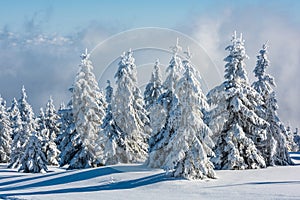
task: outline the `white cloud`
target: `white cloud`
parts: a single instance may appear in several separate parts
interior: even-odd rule
[[[179,28],[198,40],[204,47],[207,51],[209,55],[215,62],[222,73],[224,70],[224,65],[223,58],[228,55],[224,48],[230,43],[231,35],[234,30],[238,32],[243,32],[247,53],[251,57],[247,62],[247,69],[250,80],[254,81],[253,72],[256,62],[256,56],[261,47],[264,42],[269,41],[269,58],[271,61],[271,66],[267,72],[274,76],[278,86],[276,90],[280,108],[279,111],[282,120],[292,125],[292,127],[300,127],[300,106],[299,102],[300,94],[300,42],[299,38],[300,32],[300,26],[294,21],[282,13],[267,9],[266,7],[255,7],[250,7],[225,9],[217,15],[212,16],[208,15],[195,17],[189,25]]]
[[[38,35],[30,37],[16,36],[11,38],[7,36],[10,34],[2,34],[1,36],[0,43],[4,46],[0,50],[1,57],[0,62],[0,89],[1,93],[7,100],[9,105],[13,97],[19,98],[22,85],[25,85],[29,94],[29,101],[36,106],[44,106],[41,101],[45,102],[51,94],[57,99],[61,100],[65,97],[64,93],[66,85],[66,81],[70,79],[70,73],[72,70],[74,63],[73,59],[75,60],[77,52],[73,50],[69,40],[65,38],[55,36],[51,37],[42,35]]]

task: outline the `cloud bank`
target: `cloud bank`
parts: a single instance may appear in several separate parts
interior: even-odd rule
[[[22,26],[22,30],[18,32],[10,30],[9,25],[0,28],[0,93],[6,100],[9,107],[13,97],[20,98],[22,85],[24,85],[28,95],[28,99],[37,114],[40,107],[44,107],[50,96],[54,99],[57,108],[63,102],[67,103],[70,99],[70,95],[68,91],[72,84],[80,63],[80,56],[85,48],[92,49],[101,41],[105,39],[115,31],[113,27],[106,27],[99,22],[91,22],[80,29],[65,36],[56,33],[50,34],[43,31],[43,27],[46,26],[51,16],[51,8],[41,11],[37,11],[31,18],[26,18]]]

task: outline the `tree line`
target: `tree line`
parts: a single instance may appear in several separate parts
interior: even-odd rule
[[[200,75],[191,62],[192,55],[188,47],[183,60],[179,54],[182,50],[178,42],[172,49],[173,54],[166,70],[166,79],[162,80],[159,59],[155,62],[152,74],[143,95],[138,86],[136,67],[132,49],[122,54],[115,74],[116,88],[112,87],[109,80],[104,92],[100,89],[93,73],[93,66],[87,51],[81,55],[81,63],[70,91],[72,95],[70,102],[66,105],[61,105],[57,112],[50,97],[45,108],[41,108],[39,115],[35,116],[31,107],[27,100],[26,90],[23,86],[20,100],[14,99],[8,109],[5,100],[0,97],[0,162],[7,163],[9,168],[18,168],[19,171],[36,173],[48,171],[47,165],[65,166],[69,169],[78,169],[125,163],[139,163],[143,162],[148,166],[154,168],[162,168],[171,176],[191,179],[216,178],[215,169],[255,169],[278,165],[289,165],[293,164],[288,152],[297,150],[300,143],[299,136],[294,140],[294,135],[289,128],[284,125],[277,113],[278,108],[276,95],[273,89],[276,85],[273,77],[267,73],[267,69],[270,65],[268,58],[268,44],[264,44],[258,54],[256,65],[253,71],[257,80],[251,84],[248,79],[245,67],[247,56],[242,35],[238,36],[234,33],[230,44],[226,48],[228,55],[225,59],[225,67],[224,82],[213,88],[205,95],[201,89]]]

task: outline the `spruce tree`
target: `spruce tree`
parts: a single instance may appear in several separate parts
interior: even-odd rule
[[[290,126],[288,125],[287,127],[283,126],[281,126],[282,130],[285,135],[286,139],[286,147],[288,151],[289,152],[293,152],[297,151],[297,146],[294,140],[294,135],[292,131]],[[277,106],[277,101],[275,98],[276,102],[277,107],[278,105]],[[278,110],[278,107],[277,108]]]
[[[46,126],[46,123],[45,116],[43,108],[40,108],[40,112],[37,118],[37,126],[38,124],[37,132],[37,136],[40,137],[41,141],[41,146],[44,153],[46,155],[48,143],[49,137],[48,139],[49,131]]]
[[[19,142],[24,140],[20,138],[24,135],[22,135],[23,127],[21,117],[19,111],[14,118],[13,123],[12,121],[13,126],[12,130],[13,134],[13,138],[11,146],[11,151],[10,164],[7,166],[10,168],[16,168],[18,163],[17,161],[19,158],[19,157],[23,152],[22,144],[23,143]]]
[[[4,99],[0,96],[0,163],[5,163],[9,162],[10,158],[11,151],[11,147],[12,139],[11,141],[12,130],[9,118],[9,115],[6,110],[6,103]]]
[[[108,85],[106,88],[106,101],[107,105],[106,110],[106,114],[102,124],[97,143],[97,156],[99,160],[99,162],[106,165],[110,165],[118,163],[126,162],[126,160],[123,156],[124,153],[123,153],[126,149],[124,138],[124,134],[125,135],[122,131],[117,125],[113,117],[112,110],[112,106],[111,104],[114,97],[113,94],[113,89],[110,84],[110,81],[107,81]]]
[[[182,48],[180,47],[177,39],[176,46],[172,47],[173,55],[166,70],[168,74],[163,84],[164,92],[160,96],[157,101],[152,107],[150,111],[150,119],[152,131],[151,136],[149,142],[149,159],[147,160],[147,164],[149,167],[158,168],[162,167],[166,158],[167,154],[165,148],[168,144],[170,138],[176,129],[178,128],[175,122],[178,115],[180,115],[179,110],[175,109],[178,103],[178,99],[175,91],[176,85],[181,75],[182,67],[182,62],[178,54]]]
[[[26,173],[46,173],[48,169],[47,168],[47,160],[42,150],[40,137],[38,137],[36,133],[32,133],[30,137],[28,142],[25,147],[25,151],[20,161],[20,167],[18,171]]]
[[[267,139],[263,143],[260,148],[262,154],[265,159],[268,166],[279,165],[287,165],[292,163],[288,153],[285,127],[278,117],[277,111],[278,107],[275,92],[272,87],[276,87],[276,85],[273,77],[266,73],[267,68],[270,66],[270,62],[267,56],[267,44],[264,44],[257,57],[257,62],[254,71],[255,76],[258,80],[253,83],[252,86],[263,98],[263,102],[261,106],[264,108],[264,112],[261,112],[260,115],[263,118],[269,123],[269,127],[267,129]]]
[[[58,165],[59,151],[57,148],[57,146],[53,138],[57,138],[53,136],[53,133],[51,134],[50,130],[47,125],[47,119],[43,110],[43,108],[41,108],[40,111],[40,113],[37,119],[38,127],[37,132],[37,136],[41,139],[41,143],[42,149],[46,157],[48,166],[49,165]]]
[[[213,160],[216,169],[249,169],[262,168],[266,167],[265,161],[257,147],[266,137],[265,129],[267,128],[268,123],[257,115],[257,114],[261,108],[259,106],[262,102],[262,98],[254,89],[249,86],[247,75],[245,69],[245,59],[248,57],[245,51],[244,42],[242,35],[238,38],[235,32],[232,39],[232,44],[225,49],[229,51],[229,55],[223,60],[227,62],[225,66],[225,80],[221,85],[217,86],[210,91],[207,96],[212,108],[210,112],[210,118],[209,125],[214,134],[213,137],[217,147],[214,149],[216,156]]]
[[[157,60],[154,66],[153,72],[152,73],[151,78],[149,82],[146,86],[144,93],[145,109],[149,112],[151,107],[155,104],[158,98],[162,93],[162,81],[160,69],[159,64],[159,60]]]
[[[191,55],[188,49],[187,59],[184,62],[185,71],[182,78],[178,82],[175,91],[178,96],[179,102],[176,109],[180,110],[177,123],[179,124],[178,128],[172,135],[166,147],[167,156],[163,167],[168,170],[171,175],[175,177],[181,177],[189,179],[202,179],[206,177],[215,178],[215,173],[213,169],[213,164],[209,161],[210,157],[214,155],[212,149],[214,145],[211,137],[212,133],[209,127],[204,123],[202,110],[201,106],[201,102],[206,102],[206,98],[201,89],[200,84],[195,75],[196,71],[190,62]]]
[[[17,117],[21,114],[20,113],[18,106],[17,100],[14,97],[13,100],[10,107],[9,107],[7,111],[9,115],[10,125],[11,123],[11,128],[14,130],[16,126],[15,122]],[[14,136],[14,131],[13,131],[11,136],[13,140]]]
[[[102,93],[101,93],[96,80],[95,76],[92,71],[93,67],[91,62],[89,59],[89,55],[86,51],[81,57],[81,62],[79,71],[76,76],[74,83],[72,97],[72,107],[73,115],[75,122],[75,126],[77,131],[81,138],[83,146],[79,152],[75,155],[70,163],[70,168],[85,168],[94,167],[97,165],[97,161],[95,149],[95,143],[98,136],[99,128],[105,113],[105,107]]]
[[[58,134],[59,132],[59,117],[54,106],[52,98],[50,97],[46,105],[45,114],[45,124],[48,131],[48,135],[47,149],[45,154],[48,162],[48,165],[58,165],[58,162],[60,151],[59,151],[55,142]]]
[[[119,63],[119,67],[117,72],[115,75],[117,88],[115,94],[114,98],[112,101],[112,114],[115,124],[119,129],[122,137],[117,139],[124,141],[118,144],[123,147],[117,149],[121,150],[117,155],[119,162],[125,163],[140,162],[145,161],[147,157],[148,143],[149,133],[150,135],[149,120],[146,111],[144,108],[144,102],[139,89],[137,85],[137,73],[136,69],[135,60],[133,57],[133,53],[130,49],[125,55],[125,53],[121,56],[121,60]]]
[[[10,168],[15,168],[19,167],[21,158],[22,158],[25,151],[25,148],[28,142],[31,135],[36,132],[37,128],[37,124],[35,120],[34,114],[32,108],[28,102],[27,101],[27,96],[24,85],[22,88],[21,98],[18,100],[18,104],[20,113],[20,119],[21,120],[17,119],[19,124],[18,125],[19,130],[18,131],[14,133],[14,138],[12,144],[12,151],[10,163],[8,166]]]
[[[252,87],[264,97],[264,99],[273,91],[272,87],[276,87],[276,85],[273,77],[266,73],[267,68],[270,66],[270,62],[267,57],[268,53],[267,49],[268,47],[266,42],[262,47],[263,48],[259,51],[259,55],[257,56],[257,60],[255,69],[253,71],[258,80],[253,83],[252,86]]]
[[[34,123],[35,119],[33,110],[31,106],[27,101],[27,95],[24,85],[22,88],[21,97],[18,101],[18,103],[21,119],[24,124],[28,123],[30,127],[31,130],[29,131],[36,129],[37,125],[38,124]]]
[[[60,119],[61,127],[59,135],[57,139],[59,142],[58,148],[61,152],[59,156],[59,163],[60,167],[62,167],[66,165],[69,165],[74,157],[82,148],[82,141],[79,134],[76,130],[75,123],[72,110],[72,106],[71,104],[67,107],[59,110],[58,112],[60,116]],[[68,169],[72,169],[75,167],[73,166],[69,166]]]
[[[300,151],[300,135],[298,133],[298,128],[296,128],[294,134],[294,141],[296,145],[296,151]]]
[[[60,143],[62,138],[61,137],[62,129],[65,129],[63,122],[65,120],[61,119],[63,115],[63,113],[59,112],[66,109],[66,106],[64,102],[62,102],[59,107],[57,111],[58,119],[58,123],[57,121],[59,129],[59,130],[57,134],[57,136],[55,142],[57,145],[58,150],[61,150],[59,149],[59,145]]]

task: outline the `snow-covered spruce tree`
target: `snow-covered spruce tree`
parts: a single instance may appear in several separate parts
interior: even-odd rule
[[[275,87],[276,87],[276,85],[273,77],[266,73],[267,68],[270,66],[270,61],[268,60],[267,53],[268,55],[267,49],[268,47],[266,42],[262,47],[263,48],[259,51],[259,55],[257,57],[257,61],[256,66],[253,72],[254,72],[255,76],[258,80],[253,83],[252,86],[254,89],[262,95],[264,99],[272,92],[273,92],[273,90],[272,86]]]
[[[190,68],[190,72],[192,77],[193,77],[194,81],[193,81],[195,89],[197,92],[196,94],[199,106],[200,109],[203,115],[207,113],[210,108],[209,104],[208,104],[206,95],[202,92],[201,86],[200,82],[201,78],[200,72],[196,70],[195,69],[190,62],[190,58],[192,57],[192,53],[190,52],[189,47],[187,47],[187,51],[183,53],[186,54],[187,59],[183,61],[183,65],[185,69],[188,68]]]
[[[72,97],[73,112],[75,123],[75,127],[81,138],[82,142],[82,148],[73,158],[70,163],[70,168],[84,168],[95,167],[97,163],[95,148],[95,143],[98,136],[99,128],[101,125],[102,120],[105,114],[105,108],[103,96],[98,86],[95,76],[92,71],[93,67],[91,62],[89,59],[90,55],[86,52],[81,55],[81,62],[79,71],[76,76],[74,83]]]
[[[22,88],[21,97],[18,101],[19,110],[21,117],[22,121],[24,124],[29,122],[30,127],[32,130],[36,129],[37,125],[38,124],[34,123],[34,113],[31,106],[27,101],[27,96],[24,85]]]
[[[47,168],[47,160],[42,150],[41,143],[41,139],[36,133],[32,133],[27,144],[26,143],[25,151],[20,161],[20,167],[18,171],[26,173],[46,173],[48,169]]]
[[[216,147],[214,150],[216,155],[212,160],[217,170],[218,169],[248,169],[263,168],[267,166],[264,159],[256,146],[263,140],[265,140],[266,136],[265,130],[269,124],[256,114],[261,107],[258,106],[262,104],[262,98],[253,88],[249,86],[244,61],[247,57],[244,46],[244,42],[242,35],[238,38],[235,32],[232,39],[232,44],[225,49],[229,51],[229,55],[224,60],[227,62],[225,66],[225,80],[221,85],[217,86],[210,91],[207,96],[212,108],[210,112],[210,120],[209,125],[214,134],[213,137]]]
[[[67,108],[64,102],[62,102],[59,107],[57,111],[58,118],[58,122],[59,132],[58,131],[57,136],[55,142],[57,145],[58,150],[59,148],[59,144],[60,144],[62,137],[61,139],[60,134],[63,132],[60,130],[65,129],[64,127],[65,125],[61,123],[65,120],[62,120],[61,118],[63,115],[63,113],[59,111],[61,111],[67,109]]]
[[[166,152],[168,152],[164,166],[168,173],[175,177],[181,177],[189,179],[202,179],[206,177],[213,178],[217,177],[213,169],[213,165],[209,160],[214,154],[212,150],[214,144],[211,138],[212,133],[209,127],[203,122],[203,115],[201,111],[201,101],[206,101],[206,98],[200,87],[200,83],[194,75],[196,73],[194,68],[191,64],[189,60],[191,56],[188,50],[187,60],[183,62],[185,69],[183,76],[179,81],[175,90],[179,101],[177,107],[180,111],[180,115],[178,121],[179,127],[172,135],[166,147]]]
[[[282,127],[283,133],[285,133],[287,143],[286,141],[286,147],[289,153],[290,152],[296,152],[297,150],[297,145],[294,140],[294,135],[292,131],[290,126],[287,126],[286,129],[283,125]],[[271,100],[273,103],[275,107],[275,103],[276,105],[278,110],[277,98],[276,100],[275,96],[275,92],[274,95],[274,100]]]
[[[38,127],[37,131],[37,135],[41,140],[41,144],[42,150],[44,153],[46,157],[48,163],[46,164],[51,165],[58,165],[58,157],[60,152],[59,151],[57,148],[57,147],[53,140],[50,139],[50,131],[46,124],[47,122],[43,109],[44,108],[40,108],[40,113],[38,117],[37,118]]]
[[[41,146],[44,153],[46,156],[47,143],[49,139],[48,140],[49,131],[46,126],[45,117],[44,111],[43,108],[40,108],[40,112],[36,120],[37,122],[38,127],[37,130],[37,136],[40,137],[41,141]]]
[[[298,128],[296,128],[294,134],[294,141],[297,147],[297,151],[300,151],[300,136],[298,132]]]
[[[257,57],[257,62],[254,71],[255,76],[259,79],[253,83],[252,86],[263,98],[263,104],[261,105],[265,111],[258,114],[269,123],[269,127],[267,129],[267,138],[262,144],[259,148],[268,166],[280,165],[284,165],[293,164],[289,156],[287,146],[286,136],[285,132],[286,132],[285,128],[283,124],[280,120],[278,116],[277,111],[278,107],[276,98],[275,93],[272,87],[276,87],[276,85],[273,77],[266,73],[267,68],[269,67],[270,63],[267,56],[267,44],[264,44]]]
[[[11,141],[12,130],[9,118],[9,115],[6,108],[6,103],[4,99],[0,96],[0,163],[5,163],[9,162],[10,158],[11,151],[11,147],[12,139]]]
[[[65,108],[58,110],[58,114],[60,115],[60,121],[61,125],[60,132],[57,139],[59,142],[58,148],[61,152],[59,156],[59,163],[60,167],[62,167],[69,164],[77,153],[82,150],[82,141],[78,132],[76,131],[74,117],[73,118],[72,106],[71,101],[67,108]],[[68,168],[68,169],[72,169],[72,166]]]
[[[48,138],[46,150],[45,154],[48,162],[48,165],[58,165],[58,162],[60,151],[59,151],[55,142],[58,134],[59,132],[59,117],[55,109],[52,98],[50,97],[46,105],[45,114],[45,122],[46,128],[48,131],[47,140]]]
[[[13,137],[11,147],[11,151],[10,164],[7,166],[10,168],[15,168],[18,162],[16,161],[20,158],[18,157],[23,153],[22,142],[20,141],[23,141],[22,137],[23,127],[21,117],[19,112],[13,119],[12,124],[13,125],[12,127]]]
[[[176,85],[181,75],[182,68],[182,62],[178,55],[182,48],[178,45],[178,37],[177,39],[177,43],[172,49],[174,54],[173,55],[166,70],[168,74],[163,84],[164,92],[160,96],[157,101],[157,103],[153,105],[150,111],[150,120],[152,131],[151,136],[149,142],[149,157],[147,161],[147,166],[155,168],[160,168],[162,167],[168,153],[165,149],[168,143],[170,138],[174,132],[178,127],[177,118],[180,114],[180,110],[177,109],[178,99],[175,92]]]
[[[37,128],[37,124],[35,120],[34,114],[32,108],[28,102],[27,101],[27,96],[24,85],[22,89],[21,98],[18,100],[18,104],[20,113],[20,117],[21,125],[18,125],[19,130],[18,131],[14,131],[14,136],[12,144],[12,148],[10,164],[7,166],[10,168],[17,168],[20,164],[20,160],[23,156],[25,150],[25,146],[27,145],[29,138],[32,134],[36,132]],[[19,119],[17,119],[17,123],[19,123]]]
[[[106,101],[107,105],[106,110],[106,114],[102,124],[97,143],[97,156],[100,162],[106,165],[109,165],[123,162],[127,159],[122,157],[124,155],[125,145],[124,137],[125,135],[122,131],[117,125],[113,117],[112,110],[112,105],[111,105],[113,97],[113,89],[110,84],[110,81],[107,81],[108,85],[106,88]]]
[[[12,130],[13,129],[14,129],[16,125],[15,122],[17,117],[21,115],[20,114],[17,101],[14,97],[10,107],[7,109],[8,115],[9,113],[9,118]],[[14,132],[13,131],[11,137],[13,140],[14,136]]]
[[[151,107],[156,103],[158,98],[162,93],[162,81],[160,69],[159,64],[159,60],[157,60],[154,66],[153,72],[152,73],[151,78],[148,84],[146,85],[144,93],[145,109],[149,112]]]
[[[144,108],[144,102],[139,89],[137,85],[137,73],[136,69],[135,60],[133,57],[133,53],[130,49],[127,53],[122,55],[118,70],[115,75],[117,88],[111,105],[112,107],[112,114],[115,124],[119,128],[118,132],[123,133],[117,139],[118,150],[121,150],[114,157],[118,157],[113,160],[124,163],[141,162],[145,161],[147,157],[149,135],[151,131],[149,127],[149,120],[147,116],[146,110]]]

